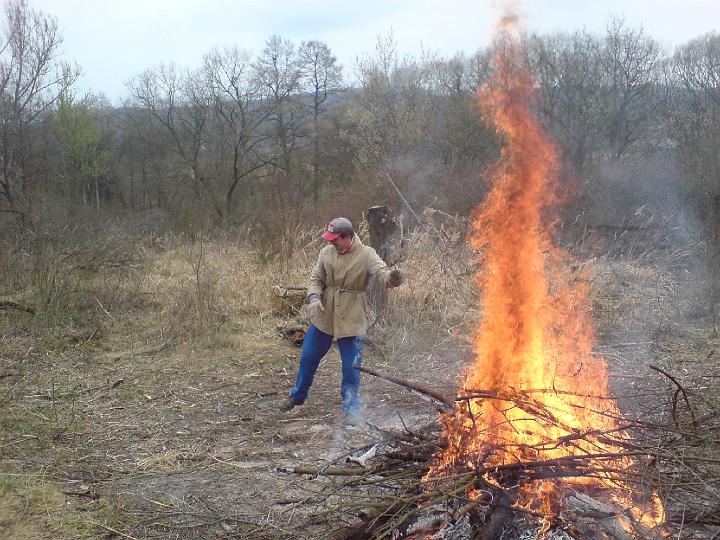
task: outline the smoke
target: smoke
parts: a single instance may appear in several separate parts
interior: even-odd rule
[[[604,162],[595,170],[591,180],[585,182],[582,208],[586,209],[582,218],[589,232],[584,238],[585,257],[594,257],[595,318],[600,341],[600,352],[613,358],[613,363],[623,372],[630,373],[652,363],[663,365],[666,360],[665,345],[685,333],[689,324],[711,331],[709,313],[713,274],[708,249],[707,228],[695,204],[690,181],[668,151],[664,153]],[[616,394],[623,395],[624,390],[615,388]]]
[[[648,236],[654,236],[655,246],[661,253],[682,252],[701,243],[706,241],[707,228],[703,223],[688,186],[692,184],[671,155],[640,156],[624,161],[618,161],[605,164],[600,170],[600,186],[604,187],[603,201],[598,201],[597,207],[606,209],[606,219],[611,219],[610,223],[626,223],[639,229],[644,229]]]
[[[440,178],[442,171],[441,165],[437,159],[419,153],[407,154],[395,160],[390,168],[390,176],[398,183],[403,195],[417,213],[427,206],[434,206],[440,194],[438,188],[442,183]],[[405,207],[402,211],[408,211]]]
[[[524,22],[525,17],[522,14],[521,7],[521,2],[516,0],[492,0],[491,3],[492,8],[500,12],[494,30],[495,34],[510,34],[514,35],[519,33],[525,25]]]
[[[635,230],[644,230],[649,235],[654,232],[661,234],[661,245],[669,249],[682,247],[704,236],[704,228],[685,187],[690,184],[672,156],[665,154],[651,156],[638,156],[626,159],[603,162],[585,183],[584,189],[587,206],[586,221],[589,226],[628,228]]]

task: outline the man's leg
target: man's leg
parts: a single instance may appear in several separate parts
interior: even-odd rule
[[[289,395],[297,400],[302,401],[306,400],[316,372],[321,360],[329,350],[332,344],[333,336],[325,333],[319,330],[314,326],[310,325],[304,337],[300,360],[296,385]]]
[[[353,365],[361,366],[364,339],[361,335],[353,337],[341,338],[337,340],[342,362],[342,376],[341,393],[344,413],[349,414],[358,414],[360,407],[359,390],[360,378],[360,374],[359,370],[353,369]]]

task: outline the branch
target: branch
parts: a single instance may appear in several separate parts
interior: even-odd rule
[[[424,386],[402,379],[398,377],[369,368],[361,366],[352,366],[358,370],[404,387],[441,403],[447,413],[451,413],[454,409],[453,399],[449,398],[434,390]]]
[[[698,424],[687,394],[685,390],[678,380],[665,371],[653,365],[649,365],[648,367],[664,375],[672,381],[677,387],[678,391],[682,393],[685,402],[689,410],[694,428],[698,428]],[[679,428],[678,421],[677,422],[676,398],[673,402],[673,419],[677,427]],[[675,398],[678,396],[676,391]]]

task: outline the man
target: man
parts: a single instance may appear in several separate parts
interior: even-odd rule
[[[311,323],[304,338],[296,384],[289,396],[279,408],[285,412],[305,402],[320,361],[330,349],[333,339],[336,338],[342,361],[342,375],[341,392],[343,411],[350,421],[356,419],[360,407],[359,394],[360,373],[352,367],[361,364],[363,341],[367,326],[367,303],[365,291],[371,278],[375,276],[389,288],[400,286],[404,281],[404,275],[397,269],[390,269],[371,247],[363,245],[353,229],[352,223],[347,218],[336,218],[329,223],[322,238],[330,243],[321,250],[309,280],[307,303],[307,313]]]

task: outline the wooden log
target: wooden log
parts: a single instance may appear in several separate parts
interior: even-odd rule
[[[576,492],[566,499],[566,506],[575,513],[575,517],[572,521],[584,538],[606,538],[610,540],[633,540],[637,538],[658,539],[660,536],[634,521],[629,513],[621,512],[612,506],[599,501],[584,493]]]
[[[391,266],[398,260],[401,248],[402,234],[402,224],[400,219],[393,216],[391,209],[385,206],[377,206],[368,209],[369,243],[385,263]],[[374,315],[371,325],[383,323],[387,307],[388,293],[386,287],[375,279],[371,279],[367,291],[367,296],[370,307]]]
[[[377,206],[368,209],[369,242],[381,258],[389,265],[395,261],[400,251],[400,242],[402,233],[401,228],[401,219],[394,217],[391,209],[384,206]]]

